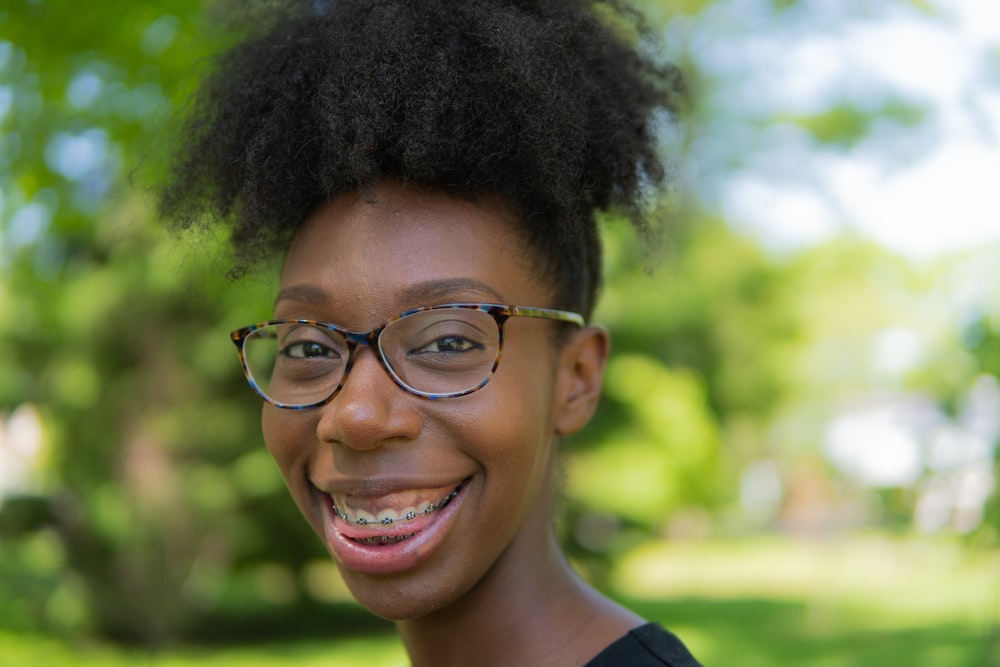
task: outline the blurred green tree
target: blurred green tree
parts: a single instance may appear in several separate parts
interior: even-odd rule
[[[152,3],[7,2],[0,13],[1,106],[3,237],[0,246],[0,376],[0,407],[36,406],[45,434],[44,470],[36,487],[2,499],[0,558],[6,603],[1,621],[18,627],[59,631],[88,630],[127,641],[157,643],[179,635],[217,603],[228,572],[250,561],[274,560],[294,567],[316,554],[266,454],[258,445],[257,406],[235,371],[227,331],[231,324],[261,317],[269,311],[269,284],[249,280],[237,288],[223,280],[227,258],[215,238],[167,239],[151,217],[143,186],[155,177],[155,157],[167,117],[191,77],[191,66],[219,46],[206,39],[202,2]]]

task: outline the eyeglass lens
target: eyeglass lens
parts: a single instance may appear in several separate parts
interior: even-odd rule
[[[500,336],[496,320],[487,312],[465,308],[445,308],[414,313],[394,321],[385,327],[378,339],[379,355],[399,383],[416,392],[426,394],[451,394],[465,392],[481,384],[491,373],[499,352]],[[257,387],[272,401],[288,405],[305,405],[325,400],[342,383],[348,364],[350,347],[343,333],[316,325],[288,323],[259,328],[246,337],[243,348],[248,370]]]

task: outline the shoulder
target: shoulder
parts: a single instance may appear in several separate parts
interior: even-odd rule
[[[678,638],[672,633],[655,623],[648,623],[632,630],[611,644],[584,666],[587,667],[702,667]]]

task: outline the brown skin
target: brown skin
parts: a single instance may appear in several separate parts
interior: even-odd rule
[[[324,508],[326,493],[349,493],[372,499],[386,488],[431,489],[466,481],[439,543],[403,572],[371,574],[337,564],[346,583],[359,602],[377,614],[395,621],[414,666],[541,664],[579,666],[643,620],[598,594],[573,573],[556,543],[551,526],[554,465],[559,437],[579,430],[589,421],[597,404],[609,342],[605,330],[587,326],[557,342],[549,321],[513,317],[507,324],[503,356],[497,372],[483,389],[464,397],[431,401],[407,393],[392,381],[369,350],[363,347],[341,392],[327,405],[303,412],[264,407],[264,437],[299,508],[317,533],[327,541],[334,524]],[[489,199],[471,201],[383,182],[367,194],[344,194],[316,211],[298,232],[286,256],[275,316],[282,318],[313,318],[365,331],[410,308],[459,301],[494,302],[527,306],[551,307],[552,289],[538,280],[515,222],[500,201]]]

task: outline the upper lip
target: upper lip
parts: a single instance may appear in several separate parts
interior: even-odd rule
[[[453,488],[459,486],[467,477],[455,477],[444,478],[438,477],[433,478],[425,477],[391,477],[364,479],[351,479],[331,480],[324,482],[313,480],[312,484],[320,491],[327,494],[362,498],[378,498],[397,493],[424,489]]]

